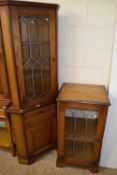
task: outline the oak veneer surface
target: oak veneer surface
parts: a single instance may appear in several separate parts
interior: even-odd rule
[[[57,4],[46,3],[34,2],[20,1],[5,0],[0,0],[0,6],[8,6],[6,5],[13,6],[27,6],[27,2],[29,7],[30,6],[33,7],[34,6],[46,8],[55,8],[59,9],[59,5]]]
[[[7,128],[0,128],[0,147],[2,147],[6,148],[4,147],[9,148],[10,146],[10,141],[9,130],[8,132]]]
[[[104,86],[102,85],[95,85],[81,84],[65,83],[62,87],[57,99],[57,101],[68,101],[84,103],[100,104],[103,105],[109,105],[110,103],[109,99],[108,99],[106,90]]]
[[[108,107],[110,104],[106,90],[104,86],[100,85],[77,84],[69,83],[64,83],[59,93],[57,100],[57,124],[58,138],[57,136],[58,147],[57,166],[67,166],[65,165],[79,166],[87,168],[93,172],[98,172],[98,168],[99,164],[101,148],[104,131],[106,120],[108,109]]]
[[[9,100],[4,100],[0,99],[0,108],[6,109],[4,108],[6,108],[10,105],[11,101]]]

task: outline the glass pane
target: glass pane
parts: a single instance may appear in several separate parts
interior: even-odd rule
[[[44,92],[49,93],[51,86],[51,78],[50,80],[51,74],[50,67],[48,62],[46,62],[43,66],[43,74],[42,72],[43,78],[42,76],[43,82],[43,92],[46,93]]]
[[[39,60],[39,54],[40,56],[39,51],[39,45],[38,44],[34,44],[32,45],[31,46],[31,56],[34,60],[35,58],[35,62],[38,58]]]
[[[91,161],[93,157],[93,152],[94,144],[92,143],[76,142],[74,144],[74,157],[80,160],[86,160]]]
[[[30,48],[28,44],[24,44],[23,46],[22,44],[22,57],[25,63],[25,61],[28,61],[28,59],[30,56]]]
[[[69,158],[73,157],[73,141],[69,140],[65,140],[64,147],[64,156],[67,157],[71,157]]]
[[[36,63],[33,70],[34,70],[34,82],[35,92],[35,96],[41,96],[42,92],[42,88],[41,79],[41,69],[40,68]]]
[[[26,96],[30,97],[31,99],[33,96],[33,89],[32,76],[31,78],[32,73],[32,69],[29,67],[27,66],[29,65],[25,65],[24,70],[25,84],[26,87],[29,87],[27,88],[25,88],[25,92]]]
[[[68,158],[74,159],[85,160],[91,161],[93,156],[93,152],[94,144],[92,143],[86,143],[78,141],[65,140],[65,147],[64,156]]]
[[[92,157],[94,144],[96,141],[96,133],[97,125],[99,114],[98,112],[94,111],[77,110],[71,109],[66,109],[64,113],[65,117],[65,156],[69,157],[69,153],[71,156],[71,157],[85,160],[90,160],[94,157]],[[67,145],[72,145],[71,147]],[[68,150],[69,148],[69,152]]]
[[[30,36],[29,34],[30,40],[32,42],[34,42],[39,40],[39,19],[37,18],[28,18],[29,32]]]
[[[50,48],[49,44],[41,44],[40,49],[40,53],[41,57],[48,59],[48,58],[50,54]]]
[[[21,34],[21,38],[22,42],[28,42],[29,40],[29,34],[28,27],[28,23],[26,19],[22,17],[21,19],[20,28]]]
[[[50,48],[49,29],[50,25],[49,24],[49,19],[48,17],[42,18],[34,18],[24,17],[20,17],[21,39],[22,38],[21,44],[22,46],[23,67],[24,71],[25,88],[26,90],[25,94],[28,99],[35,98],[43,96],[48,96],[50,92],[51,86],[51,78],[50,65],[51,67],[50,60]],[[28,66],[28,71],[27,69]]]
[[[50,18],[46,17],[42,19],[40,23],[39,34],[40,32],[40,39],[41,43],[43,41],[49,41],[49,19]]]

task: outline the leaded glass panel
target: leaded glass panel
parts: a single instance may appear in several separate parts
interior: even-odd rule
[[[38,18],[39,17],[34,18],[26,17],[20,17],[19,21],[20,27],[21,40],[22,52],[22,59],[24,76],[25,86],[25,97],[29,99],[36,98],[44,96],[48,96],[50,94],[51,86],[51,78],[50,63],[51,65],[50,58],[50,22],[48,17]]]
[[[65,151],[64,153],[66,157],[75,158],[77,158],[83,160],[92,160],[93,156],[93,153],[94,145],[96,141],[96,134],[97,124],[99,116],[99,112],[94,111],[80,110],[70,109],[66,109],[64,113],[65,119],[65,139],[64,143]]]

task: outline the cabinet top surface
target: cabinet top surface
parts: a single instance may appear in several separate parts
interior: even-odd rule
[[[59,5],[57,4],[45,3],[35,2],[32,0],[32,2],[30,1],[31,2],[27,1],[19,1],[5,0],[0,0],[0,6],[28,6],[35,7],[50,8],[59,9]]]
[[[57,101],[64,101],[73,102],[84,103],[95,104],[106,105],[110,105],[110,103],[105,87],[102,85],[95,85],[81,84],[65,83],[60,90],[59,94],[57,98]]]

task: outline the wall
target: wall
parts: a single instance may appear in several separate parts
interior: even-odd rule
[[[115,18],[115,8],[116,0],[59,0],[36,0],[40,2],[56,3],[60,4],[59,17],[59,23],[58,28],[59,26],[58,35],[59,41],[58,45],[59,67],[59,83],[60,87],[63,82],[77,82],[82,83],[103,84],[108,87],[109,81],[110,69],[111,61],[112,47],[114,30]]]
[[[115,39],[113,53],[113,61],[112,66],[111,79],[109,91],[109,94],[111,102],[111,106],[109,112],[108,118],[106,126],[105,134],[103,142],[102,153],[100,164],[103,166],[111,167],[116,168],[117,168],[117,20],[116,18],[116,22]]]
[[[58,50],[59,70],[58,68],[59,74],[59,83],[60,87],[63,82],[89,83],[96,84],[102,84],[108,87],[110,82],[110,74],[112,58],[113,45],[113,41],[115,25],[115,21],[117,5],[117,0],[38,0],[36,1],[43,2],[57,3],[61,5],[59,12],[58,37],[59,41],[58,46]],[[114,66],[114,72],[112,72],[112,80],[110,88],[110,97],[112,102],[112,106],[110,110],[104,138],[102,151],[100,165],[107,167],[117,168],[117,142],[115,136],[117,132],[116,126],[117,120],[115,115],[117,110],[116,106],[117,102],[117,85],[114,84],[115,80],[114,73],[117,75],[117,71]]]
[[[62,4],[59,15],[59,83],[68,82],[90,83],[95,84],[103,84],[108,86],[109,82],[109,78],[111,61],[112,48],[115,18],[115,7],[112,1],[97,0],[93,1],[89,0],[69,0]]]

